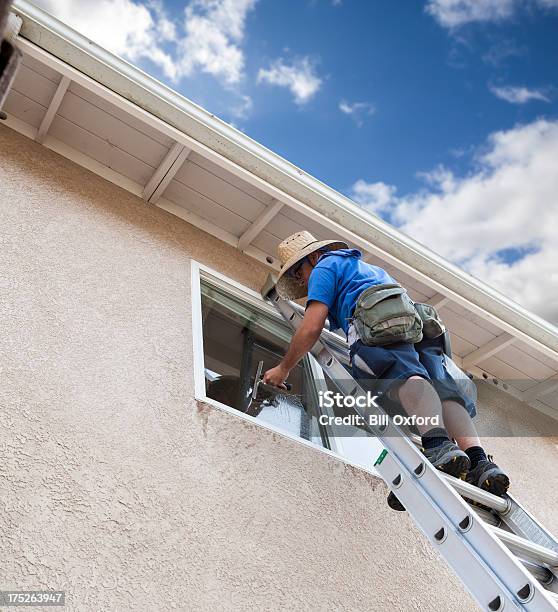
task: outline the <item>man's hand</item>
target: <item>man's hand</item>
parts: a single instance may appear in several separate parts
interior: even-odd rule
[[[286,389],[286,387],[284,383],[289,374],[289,370],[285,369],[280,363],[279,365],[266,371],[263,377],[263,382],[274,386]]]

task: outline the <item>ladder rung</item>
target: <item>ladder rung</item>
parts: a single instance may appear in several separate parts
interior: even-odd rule
[[[531,561],[517,557],[519,560],[534,577],[540,582],[545,585],[552,583],[556,576],[547,568]],[[484,509],[472,505],[471,507],[475,512],[484,522],[493,527],[498,527],[502,522],[498,516]],[[515,534],[509,533],[510,536]]]
[[[487,524],[491,526],[498,527],[502,524],[502,520],[496,515],[482,508],[469,504],[478,516]]]
[[[534,577],[540,582],[544,585],[548,585],[552,583],[555,578],[554,574],[547,568],[524,559],[519,558],[519,560]]]
[[[521,537],[497,527],[491,527],[494,534],[509,548],[513,551],[522,555],[520,556],[526,556],[537,561],[548,565],[552,568],[558,568],[558,553],[552,550],[531,542]]]
[[[519,560],[534,577],[544,585],[552,583],[556,576],[547,568],[531,561],[525,560],[527,559],[518,558]],[[471,505],[472,508],[475,512],[484,522],[492,527],[498,527],[502,522],[500,517],[482,508]],[[515,534],[509,533],[510,536]]]
[[[470,499],[499,512],[503,513],[507,511],[509,507],[509,502],[504,498],[498,497],[492,494],[466,482],[448,475],[444,473],[444,478],[456,489],[458,493],[469,499]]]

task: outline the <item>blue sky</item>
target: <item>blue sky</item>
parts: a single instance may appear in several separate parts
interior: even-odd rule
[[[62,0],[39,0],[39,4],[93,39],[137,65],[308,172],[537,313],[558,323],[558,307],[539,286],[536,276],[543,273],[555,295],[558,290],[558,245],[550,228],[558,226],[558,68],[558,0],[254,0],[81,0],[73,4]]]
[[[385,1],[345,0],[338,6],[327,0],[260,0],[247,15],[243,48],[246,63],[245,78],[238,89],[251,97],[254,106],[248,117],[239,119],[226,106],[235,100],[213,77],[197,74],[172,84],[153,63],[140,62],[149,71],[209,110],[241,128],[244,132],[335,188],[346,192],[359,177],[396,184],[402,194],[416,189],[420,182],[415,174],[443,163],[465,172],[468,168],[472,150],[483,143],[489,133],[543,116],[556,116],[558,109],[558,75],[558,11],[525,7],[505,22],[467,24],[452,33],[426,12],[424,1]],[[306,56],[316,62],[315,73],[323,80],[319,91],[303,105],[296,104],[290,91],[257,82],[258,70],[280,56],[289,61]],[[522,86],[546,92],[551,102],[536,100],[523,104],[512,104],[492,94],[490,86]],[[375,113],[363,116],[361,126],[338,109],[342,100],[352,104],[358,102],[372,105]],[[183,15],[185,2],[165,2],[169,14],[178,21]]]
[[[471,25],[456,38],[426,14],[423,2],[357,2],[346,0],[342,6],[334,7],[328,2],[307,3],[301,11],[299,2],[264,3],[256,9],[253,23],[259,38],[249,42],[249,70],[254,68],[255,57],[280,55],[285,45],[298,54],[319,56],[318,73],[324,75],[323,88],[302,108],[296,108],[286,91],[278,92],[260,86],[254,93],[254,117],[244,124],[247,133],[339,190],[347,191],[358,178],[395,184],[402,194],[417,189],[419,180],[415,174],[443,163],[467,171],[473,148],[483,143],[490,132],[511,127],[518,121],[529,121],[543,114],[556,116],[558,95],[551,103],[536,101],[522,105],[515,105],[498,98],[489,89],[489,83],[520,84],[539,89],[558,84],[558,19],[537,12],[509,25]],[[338,110],[340,101],[370,103],[376,111],[370,116],[363,116],[361,126]],[[502,60],[498,67],[482,59],[500,42],[506,40],[523,54]],[[273,27],[274,22],[282,23],[280,31]]]

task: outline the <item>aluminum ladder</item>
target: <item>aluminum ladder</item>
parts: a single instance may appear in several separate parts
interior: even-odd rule
[[[367,408],[354,408],[355,412],[368,423],[374,422],[374,416],[381,425],[367,425],[368,431],[379,439],[385,448],[375,461],[375,469],[404,505],[413,520],[448,563],[483,610],[497,612],[503,610],[558,611],[558,541],[511,496],[500,498],[435,469],[419,450],[411,436],[406,435],[392,422],[381,407],[373,405]],[[310,352],[342,394],[356,397],[367,394],[346,369],[348,358],[346,343],[343,350],[324,331]],[[302,322],[303,311],[298,305],[280,298],[271,275],[262,289],[262,297],[271,303],[295,332]],[[472,504],[482,504],[483,509]]]

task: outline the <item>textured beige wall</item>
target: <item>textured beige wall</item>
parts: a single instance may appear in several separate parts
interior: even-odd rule
[[[511,492],[545,527],[558,537],[558,504],[556,503],[558,487],[558,438],[548,435],[557,431],[557,422],[538,412],[487,382],[479,384],[479,430],[492,433],[494,437],[485,438],[484,443],[488,453],[492,453],[497,461],[509,471],[512,484]],[[504,433],[508,436],[512,432],[514,437],[496,437]]]
[[[264,269],[226,245],[0,125],[0,247],[0,302],[2,314],[0,349],[0,588],[62,589],[68,592],[68,610],[472,610],[476,607],[407,516],[390,512],[385,505],[385,487],[379,480],[309,448],[193,400],[192,346],[190,308],[190,258],[194,258],[257,290],[266,275]],[[558,456],[552,443],[494,441],[494,450],[505,456],[517,482],[526,487],[525,499],[547,523],[556,522],[542,478],[556,490],[557,476],[543,469]],[[539,476],[529,477],[525,464]]]

